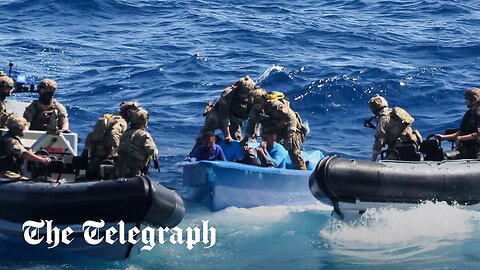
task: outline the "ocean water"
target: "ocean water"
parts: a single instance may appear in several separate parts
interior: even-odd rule
[[[138,99],[150,113],[149,130],[159,146],[162,171],[152,173],[153,179],[181,187],[181,169],[174,166],[188,153],[203,122],[202,112],[205,101],[219,96],[221,90],[242,76],[249,75],[266,89],[284,92],[291,101],[291,106],[310,124],[311,132],[303,147],[351,158],[368,159],[373,141],[373,129],[363,128],[363,120],[371,115],[366,103],[373,94],[379,93],[388,98],[390,105],[404,107],[415,119],[414,125],[424,136],[457,126],[466,108],[462,94],[470,87],[480,85],[480,44],[478,40],[478,26],[480,22],[480,1],[378,1],[364,0],[342,1],[307,0],[298,2],[281,0],[231,1],[101,0],[1,0],[0,5],[0,69],[8,72],[8,61],[14,62],[13,74],[26,74],[30,81],[37,82],[44,77],[54,78],[60,84],[56,96],[68,109],[72,129],[83,139],[99,116],[117,110],[120,101]],[[429,203],[407,210],[388,209],[370,210],[359,220],[339,221],[330,216],[330,208],[321,204],[299,207],[261,207],[250,209],[229,208],[213,214],[201,205],[187,204],[187,213],[180,227],[195,226],[207,218],[217,230],[217,244],[208,250],[198,246],[189,252],[185,246],[165,245],[140,253],[125,261],[107,262],[52,250],[38,253],[27,253],[0,235],[0,268],[49,269],[322,269],[364,268],[369,269],[404,269],[475,268],[480,266],[480,214],[453,206]],[[36,94],[22,93],[13,98],[26,101],[36,98]]]

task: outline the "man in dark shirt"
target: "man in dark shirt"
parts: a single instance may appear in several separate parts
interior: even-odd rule
[[[465,92],[464,96],[468,110],[464,115],[460,124],[459,131],[448,135],[434,134],[438,140],[446,140],[454,142],[460,153],[453,158],[458,159],[480,159],[480,88],[471,88]]]
[[[226,159],[222,149],[216,142],[216,137],[214,133],[210,131],[208,131],[203,134],[203,144],[197,148],[194,152],[192,156],[191,161],[210,160],[217,160],[226,161]]]

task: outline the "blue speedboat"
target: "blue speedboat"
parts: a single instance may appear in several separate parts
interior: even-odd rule
[[[269,168],[243,164],[230,161],[210,161],[184,162],[179,165],[183,167],[183,184],[187,189],[187,199],[206,204],[212,212],[218,211],[231,206],[245,208],[260,206],[287,205],[298,205],[313,204],[317,201],[311,194],[308,185],[309,177],[316,165],[324,156],[322,152],[318,150],[302,152],[303,157],[307,162],[307,171],[289,169]],[[221,144],[226,156],[230,160],[239,156],[238,151],[240,147],[237,142],[233,142],[229,145]]]

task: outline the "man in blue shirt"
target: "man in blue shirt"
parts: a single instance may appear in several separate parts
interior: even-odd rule
[[[277,139],[277,135],[272,128],[264,128],[262,131],[262,138],[261,147],[256,149],[260,160],[263,167],[267,167],[286,168],[286,159],[288,155],[288,151],[280,144],[276,142]]]
[[[226,159],[222,149],[216,142],[216,135],[212,131],[208,131],[203,134],[203,144],[194,151],[192,155],[191,161],[209,160],[212,161],[217,160],[226,161]]]

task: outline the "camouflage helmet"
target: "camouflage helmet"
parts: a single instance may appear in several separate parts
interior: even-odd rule
[[[57,90],[58,86],[56,82],[54,80],[50,79],[44,79],[38,84],[37,88],[38,90],[42,89],[42,88],[53,92]]]
[[[249,93],[249,101],[252,103],[254,103],[258,101],[262,101],[266,99],[266,94],[267,96],[266,90],[262,88],[257,88],[255,89]]]
[[[243,91],[247,91],[249,92],[255,89],[255,83],[249,76],[246,76],[241,78],[234,84]]]
[[[14,134],[16,135],[21,134],[24,129],[28,126],[27,120],[22,116],[17,114],[12,114],[8,119],[6,123],[7,128]]]
[[[14,86],[14,82],[13,79],[5,75],[1,76],[0,77],[0,87],[12,87]]]
[[[134,101],[125,101],[121,103],[120,104],[119,106],[121,111],[127,110],[128,109],[135,110],[140,108],[141,106],[140,102]]]
[[[464,98],[469,100],[473,100],[480,101],[480,89],[475,87],[474,87],[472,88],[471,88],[464,93]]]
[[[368,101],[368,105],[372,112],[375,114],[385,107],[388,107],[388,103],[386,99],[383,97],[377,94],[376,94]]]
[[[148,112],[144,109],[142,108],[137,109],[132,115],[131,120],[131,124],[134,125],[142,125],[146,123],[149,117],[149,116]]]

